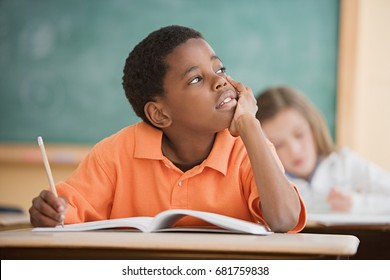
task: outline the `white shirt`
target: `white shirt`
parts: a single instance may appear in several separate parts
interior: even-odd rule
[[[351,150],[347,148],[343,148],[337,152],[334,152],[320,161],[309,182],[305,180],[288,175],[289,179],[295,183],[299,190],[302,198],[304,200],[308,213],[330,213],[331,211],[327,198],[329,191],[334,187],[352,194],[353,200],[353,204],[352,213],[360,213],[371,214],[376,213],[385,214],[390,214],[390,174],[371,162],[361,157]]]

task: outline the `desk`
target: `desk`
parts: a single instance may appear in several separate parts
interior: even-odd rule
[[[297,234],[273,234],[266,236],[214,233],[146,233],[127,231],[102,231],[80,232],[33,232],[29,229],[20,229],[0,232],[0,258],[5,259],[330,259],[347,258],[355,254],[360,241],[355,236],[347,235]]]
[[[357,237],[360,241],[359,249],[355,255],[350,257],[350,259],[363,260],[376,260],[383,259],[390,260],[390,224],[360,225],[323,225],[312,222],[308,222],[306,226],[302,232],[305,233],[330,234],[353,235]]]

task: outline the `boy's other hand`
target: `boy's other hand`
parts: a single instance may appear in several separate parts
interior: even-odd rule
[[[47,190],[43,190],[38,196],[33,199],[31,208],[29,210],[30,216],[30,220],[31,224],[35,227],[53,227],[63,223],[65,218],[65,214],[67,206],[67,201],[62,197],[56,197],[52,192]]]
[[[234,80],[228,75],[227,78],[228,82],[234,87],[238,94],[238,101],[232,121],[231,125],[229,128],[230,133],[234,136],[239,136],[239,132],[237,126],[237,121],[243,116],[250,116],[255,118],[255,115],[258,109],[256,99],[250,87],[245,86],[241,83]]]

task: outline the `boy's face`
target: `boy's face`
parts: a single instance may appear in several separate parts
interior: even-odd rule
[[[237,103],[237,94],[233,86],[227,82],[225,71],[222,63],[213,50],[205,40],[201,39],[191,39],[186,42],[178,46],[172,53],[167,56],[166,61],[168,68],[164,81],[164,88],[165,94],[162,100],[172,120],[172,126],[182,132],[186,130],[197,133],[214,133],[222,130],[230,126],[235,110]]]

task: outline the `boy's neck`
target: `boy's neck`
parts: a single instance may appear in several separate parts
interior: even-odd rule
[[[192,168],[197,165],[201,164],[209,155],[213,147],[216,135],[216,134],[206,137],[201,137],[186,139],[175,139],[168,136],[164,132],[162,142],[162,153],[173,163],[180,169],[184,172]]]

